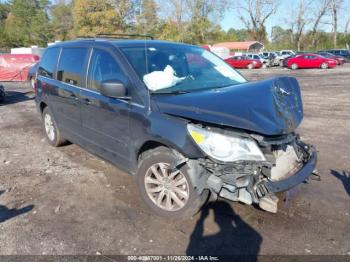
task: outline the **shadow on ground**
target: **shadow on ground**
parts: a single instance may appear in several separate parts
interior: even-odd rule
[[[18,209],[10,209],[5,206],[1,205],[0,206],[0,223],[4,222],[17,216],[21,215],[30,211],[34,208],[34,205],[29,205],[25,207]],[[0,195],[1,195],[6,191],[0,191]]]
[[[34,96],[31,96],[32,92],[26,92],[10,91],[6,91],[6,95],[4,100],[0,105],[1,106],[18,103],[30,100],[34,100]]]
[[[343,171],[339,172],[335,170],[331,170],[331,175],[332,175],[340,180],[343,184],[345,190],[350,197],[350,173],[345,171]]]
[[[202,209],[200,217],[190,238],[190,242],[187,251],[187,255],[248,255],[254,260],[259,253],[262,237],[258,232],[245,222],[237,215],[229,204],[222,201],[210,203]],[[209,215],[210,210],[212,210],[214,214],[214,219],[221,231],[213,235],[204,236],[204,223]]]

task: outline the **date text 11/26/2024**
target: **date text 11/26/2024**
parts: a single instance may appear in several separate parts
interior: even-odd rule
[[[128,256],[128,261],[220,261],[220,258],[215,256],[176,256],[170,255],[168,256]]]

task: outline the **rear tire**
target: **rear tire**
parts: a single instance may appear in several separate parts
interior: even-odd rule
[[[249,64],[247,67],[247,69],[253,69],[254,68],[253,64]]]
[[[291,65],[291,69],[294,70],[298,69],[298,64],[294,63]]]
[[[328,67],[328,63],[322,63],[321,65],[321,69],[328,69],[329,65]]]
[[[43,121],[46,137],[49,144],[55,147],[58,147],[63,145],[67,143],[67,142],[62,136],[60,130],[59,130],[55,121],[52,113],[48,107],[45,107],[42,114]]]
[[[165,218],[178,219],[188,218],[196,214],[206,201],[208,199],[209,191],[205,189],[200,195],[195,189],[192,184],[189,174],[190,167],[186,164],[174,172],[170,172],[169,167],[176,163],[182,158],[178,152],[162,146],[151,150],[146,151],[140,156],[136,178],[139,191],[142,198],[148,207],[157,215]]]

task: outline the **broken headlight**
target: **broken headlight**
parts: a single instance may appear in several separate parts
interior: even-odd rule
[[[224,162],[230,162],[243,160],[260,161],[264,161],[266,160],[263,154],[258,146],[256,142],[248,138],[241,137],[235,136],[230,136],[222,134],[190,124],[187,127],[188,131],[193,139],[200,148],[209,156],[217,160]]]

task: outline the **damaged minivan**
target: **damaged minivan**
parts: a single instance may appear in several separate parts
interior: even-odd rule
[[[238,201],[249,205],[255,203],[262,209],[271,212],[277,212],[277,192],[285,191],[307,180],[312,174],[316,165],[316,151],[312,146],[302,142],[296,131],[303,118],[303,109],[299,85],[296,79],[291,77],[278,77],[250,83],[239,73],[214,54],[202,48],[185,44],[151,40],[118,40],[104,37],[78,40],[54,44],[46,49],[39,66],[35,85],[37,106],[42,118],[48,142],[55,147],[70,142],[75,143],[135,176],[140,194],[147,206],[160,216],[175,218],[189,217],[196,213],[206,201],[220,197],[233,201]]]

